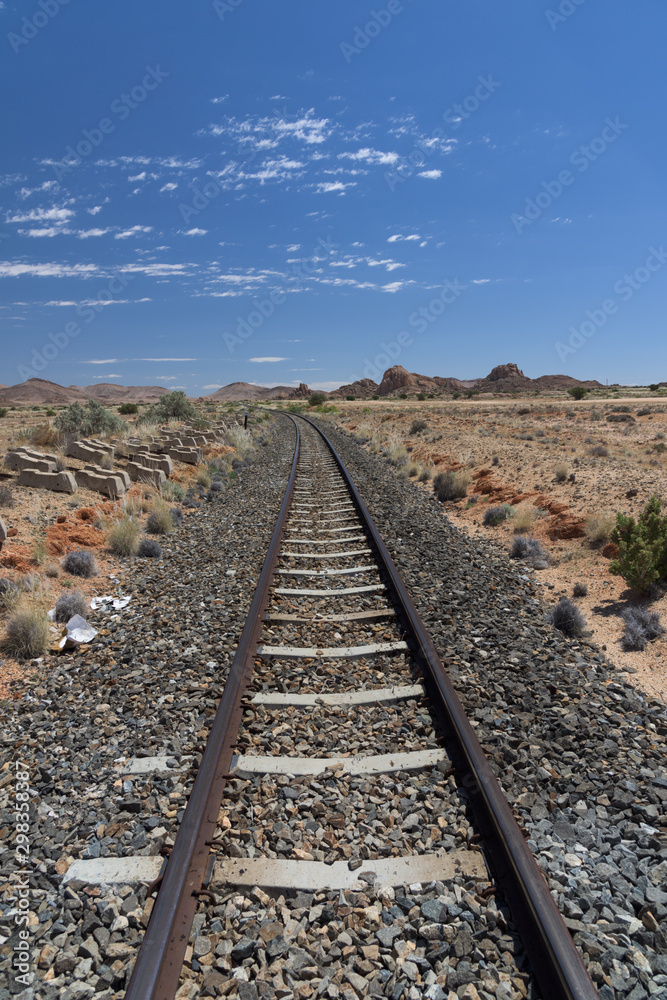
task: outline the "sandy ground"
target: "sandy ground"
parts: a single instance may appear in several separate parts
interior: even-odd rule
[[[362,439],[369,450],[405,446],[417,473],[425,467],[433,474],[451,469],[470,475],[467,499],[443,504],[443,512],[471,535],[485,534],[508,551],[518,528],[514,518],[496,527],[483,527],[482,520],[487,507],[509,502],[522,517],[527,534],[541,541],[551,560],[548,568],[534,573],[534,579],[545,586],[545,601],[551,606],[563,595],[572,597],[574,583],[585,584],[588,594],[574,600],[587,620],[592,639],[621,668],[633,674],[633,680],[651,696],[667,701],[667,635],[651,641],[643,652],[625,652],[621,643],[624,627],[620,612],[639,601],[622,578],[609,574],[609,562],[614,553],[608,538],[592,541],[589,518],[597,518],[612,527],[617,510],[638,517],[652,493],[665,499],[667,480],[667,400],[628,399],[572,401],[567,395],[564,399],[422,402],[399,400],[340,404],[335,421]],[[644,603],[659,614],[667,627],[667,595]],[[607,417],[622,414],[625,407],[631,420],[609,423]],[[426,429],[411,430],[415,418],[426,421]],[[418,485],[431,493],[430,480]]]

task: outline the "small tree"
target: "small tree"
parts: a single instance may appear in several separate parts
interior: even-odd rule
[[[126,423],[95,400],[89,400],[84,408],[78,401],[69,405],[67,409],[56,417],[54,421],[54,426],[57,431],[65,436],[107,434],[119,431]]]
[[[610,562],[609,569],[613,575],[621,575],[627,583],[641,594],[645,593],[653,583],[667,576],[667,518],[661,515],[662,500],[656,495],[652,495],[636,523],[634,518],[621,513],[617,514],[615,527],[611,533],[611,539],[619,548],[619,556]]]
[[[315,407],[323,405],[326,399],[325,393],[321,392],[313,392],[308,400],[308,405],[311,407]]]
[[[198,415],[195,407],[191,404],[182,390],[175,390],[162,395],[158,401],[150,407],[143,416],[142,421],[160,423],[173,419],[180,420],[193,419]]]
[[[660,387],[659,384],[650,384],[648,387],[650,391],[654,392],[658,391]]]
[[[584,398],[588,391],[586,387],[580,385],[576,385],[568,389],[568,394],[573,398],[577,400]]]
[[[138,414],[138,405],[134,403],[127,402],[120,405],[118,409],[119,414],[125,415],[134,414]]]

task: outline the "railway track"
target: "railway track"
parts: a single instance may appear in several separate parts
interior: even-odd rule
[[[474,906],[497,893],[508,901],[531,967],[533,997],[587,1000],[598,996],[396,568],[346,470],[325,436],[311,422],[298,418],[292,472],[250,611],[127,991],[128,1000],[156,1000],[176,995],[195,917],[201,926],[205,907],[253,893],[266,907],[273,900],[313,900],[343,916],[358,898],[379,900],[378,923],[382,906],[413,915],[406,887],[434,886],[430,924],[421,927],[430,947],[460,953],[444,928],[452,915],[437,893],[451,887],[457,902]],[[250,981],[259,966],[261,981],[276,974],[284,996],[290,993],[281,972],[290,962],[288,918],[283,905],[283,922],[267,920],[228,955],[226,980]],[[399,997],[390,966],[372,947],[362,976],[352,971],[346,982],[361,996],[374,983],[375,994]],[[399,967],[409,971],[416,989],[426,991],[419,948],[412,941],[406,954],[398,953]],[[328,987],[327,975],[301,956],[297,981]],[[488,965],[490,952],[477,949]],[[291,932],[298,942],[298,920]]]

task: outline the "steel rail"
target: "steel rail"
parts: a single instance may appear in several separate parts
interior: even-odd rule
[[[413,635],[433,688],[438,695],[450,733],[453,737],[475,785],[472,801],[496,877],[507,899],[537,980],[545,1000],[599,1000],[599,995],[586,969],[532,853],[529,848],[470,723],[437,651],[391,556],[370,514],[342,460],[324,431],[308,418],[303,417],[321,436],[329,448],[350,491],[379,556],[409,632]]]
[[[175,840],[125,996],[127,1000],[171,1000],[177,991],[192,924],[198,903],[197,894],[202,888],[232,755],[233,745],[241,719],[241,699],[250,676],[266,609],[287,515],[293,492],[300,449],[299,425],[292,418],[296,432],[295,449],[288,484],[253,598],[184,815]]]

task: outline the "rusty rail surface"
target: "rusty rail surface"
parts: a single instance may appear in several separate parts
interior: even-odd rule
[[[339,455],[324,432],[311,420],[304,417],[328,445],[373,543],[404,624],[413,641],[429,690],[441,711],[453,743],[452,752],[470,778],[471,801],[496,878],[510,906],[544,1000],[600,1000],[539,869],[465,713],[444,666],[370,514]],[[210,849],[241,712],[240,703],[252,669],[295,478],[299,452],[298,422],[293,418],[296,429],[296,445],[289,481],[258,584],[212,727],[200,768],[169,860],[126,994],[126,1000],[172,1000],[177,989],[192,924],[209,859]]]
[[[230,767],[233,745],[241,719],[241,700],[250,676],[265,613],[295,480],[300,448],[299,428],[294,420],[296,432],[295,450],[288,483],[264,563],[242,633],[213,723],[193,788],[166,867],[150,919],[126,993],[126,1000],[172,1000],[177,990],[190,933],[208,863],[226,778]]]

